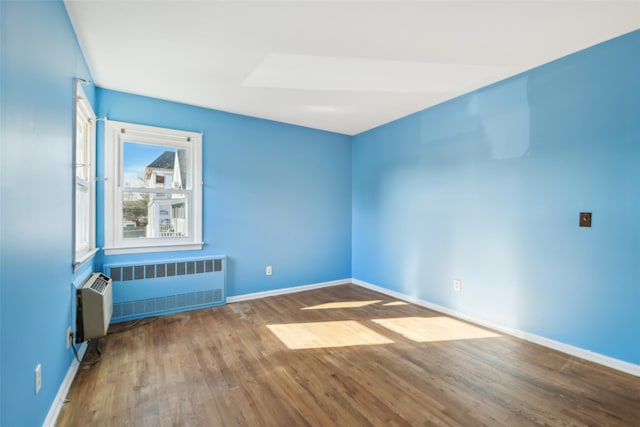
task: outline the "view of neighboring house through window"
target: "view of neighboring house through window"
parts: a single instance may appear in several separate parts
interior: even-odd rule
[[[202,248],[201,231],[202,202],[201,197],[201,134],[109,121],[106,126],[105,151],[107,173],[115,178],[105,186],[105,229],[106,253],[121,253],[197,249]]]
[[[81,83],[76,82],[76,106],[75,157],[74,165],[75,171],[75,188],[74,197],[75,201],[74,220],[74,231],[75,235],[74,246],[74,269],[91,257],[96,252],[95,243],[95,126],[96,119],[93,111],[82,88]]]
[[[123,167],[125,180],[124,188],[132,190],[123,192],[123,238],[150,237],[180,237],[189,235],[189,229],[186,216],[185,203],[187,192],[185,178],[188,170],[187,159],[187,150],[174,148],[134,143],[124,141]],[[146,192],[134,191],[141,188],[154,190]],[[177,192],[166,193],[166,189],[180,190]],[[143,171],[140,166],[145,166]]]

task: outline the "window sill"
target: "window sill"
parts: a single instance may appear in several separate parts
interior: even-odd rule
[[[74,273],[78,271],[84,264],[92,259],[98,251],[99,250],[98,248],[94,248],[80,255],[76,255],[74,260],[73,267],[73,271]]]
[[[201,250],[204,244],[201,242],[199,243],[191,243],[156,246],[123,247],[115,248],[103,248],[105,255],[130,254],[144,253],[163,252],[194,250]]]

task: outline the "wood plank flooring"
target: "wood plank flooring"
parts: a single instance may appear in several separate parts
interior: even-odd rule
[[[441,314],[352,285],[345,285],[233,304],[159,318],[157,321],[107,336],[101,340],[102,358],[95,366],[80,368],[58,419],[57,426],[406,426],[640,426],[640,378],[453,319]],[[92,360],[97,355],[89,350],[84,360]]]

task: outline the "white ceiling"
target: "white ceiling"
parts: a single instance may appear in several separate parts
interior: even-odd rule
[[[392,1],[256,1],[120,1],[64,0],[96,85],[101,87],[315,128],[353,135],[606,40],[640,28],[640,0],[626,1],[441,1],[396,2]]]

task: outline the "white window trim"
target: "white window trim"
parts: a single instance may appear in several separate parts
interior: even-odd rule
[[[75,90],[76,109],[74,119],[73,184],[73,216],[74,220],[73,229],[73,236],[74,254],[73,269],[75,273],[84,263],[93,257],[98,250],[96,246],[95,232],[96,228],[96,220],[95,203],[96,199],[95,178],[96,116],[83,89],[80,81],[76,81]],[[76,168],[80,165],[77,165],[77,156],[78,144],[85,144],[85,154],[88,179],[87,181],[88,187],[89,206],[87,222],[89,239],[87,244],[77,248],[76,236],[78,225],[77,210],[76,206],[77,200],[77,177]],[[78,141],[77,138],[77,122],[79,114],[82,119],[90,124],[86,141]]]
[[[200,133],[105,120],[105,167],[106,171],[105,184],[105,246],[104,251],[106,255],[156,252],[191,250],[201,250],[203,245],[202,238],[202,134]],[[189,168],[193,171],[191,187],[187,189],[191,192],[190,205],[188,210],[190,229],[189,237],[124,239],[121,235],[122,225],[122,183],[121,166],[123,159],[123,145],[125,141],[189,148],[191,152]]]

